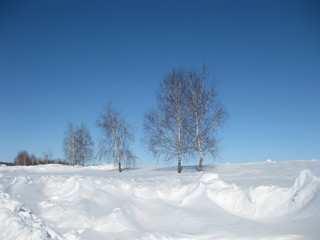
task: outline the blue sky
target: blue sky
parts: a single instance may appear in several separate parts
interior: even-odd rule
[[[143,115],[146,110],[155,105],[156,92],[164,75],[174,67],[199,67],[205,63],[217,81],[220,97],[230,115],[228,125],[221,134],[221,149],[219,162],[240,162],[274,160],[312,159],[320,157],[320,1],[144,1],[140,0],[134,1],[17,1],[1,0],[0,5],[0,161],[12,161],[21,149],[40,156],[50,148],[54,158],[63,158],[62,146],[63,136],[69,121],[75,124],[86,123],[94,140],[98,140],[101,134],[95,123],[107,102],[111,101],[135,129],[136,139],[133,149],[138,157],[138,165],[153,165],[157,162],[141,147]],[[208,158],[206,163],[213,163]]]

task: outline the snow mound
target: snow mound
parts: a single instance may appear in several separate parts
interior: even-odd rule
[[[40,219],[36,216],[26,207],[21,203],[17,201],[12,199],[8,193],[0,192],[0,239],[13,240],[20,240],[50,239],[54,239],[59,240],[63,239],[61,236],[48,227],[46,227]]]
[[[209,174],[204,174],[200,179],[201,182],[208,183],[212,182],[218,179],[219,179],[219,175],[214,173],[207,173]]]
[[[225,210],[233,214],[250,219],[253,218],[268,218],[279,217],[302,211],[314,198],[319,197],[320,183],[320,178],[316,177],[308,170],[302,170],[291,188],[283,188],[276,186],[265,186],[251,187],[248,189],[241,188],[233,184],[228,184],[217,178],[210,181],[207,190],[208,198]]]
[[[99,165],[87,166],[83,168],[87,169],[91,169],[104,170],[108,170],[117,169],[117,165],[116,167],[115,164],[101,164]]]
[[[267,159],[266,162],[267,163],[277,163],[271,160],[271,159]]]

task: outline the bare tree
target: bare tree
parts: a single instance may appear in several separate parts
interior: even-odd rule
[[[14,160],[14,164],[17,165],[30,165],[30,161],[31,163],[29,155],[27,152],[27,151],[20,151]]]
[[[136,158],[130,149],[130,145],[134,140],[134,136],[131,128],[115,109],[113,107],[110,102],[104,111],[100,116],[96,124],[101,128],[102,135],[103,133],[103,138],[100,143],[100,150],[99,152],[100,158],[107,156],[108,158],[113,160],[116,165],[118,165],[119,172],[123,171],[122,170],[121,164],[124,163],[128,166],[132,165],[133,166]]]
[[[78,162],[78,163],[84,166],[86,162],[90,161],[93,157],[94,153],[93,149],[94,143],[92,140],[91,136],[87,127],[83,122],[80,127],[76,129],[77,147],[78,145],[76,153]]]
[[[149,110],[145,115],[145,120],[144,127],[146,138],[146,142],[151,152],[157,157],[164,155],[168,161],[177,156],[178,164],[178,174],[182,170],[181,166],[182,158],[185,154],[193,154],[198,151],[200,157],[199,164],[199,170],[203,170],[203,163],[205,154],[210,154],[215,157],[218,152],[218,139],[217,137],[218,129],[225,124],[228,117],[226,112],[223,106],[218,99],[218,95],[212,81],[210,86],[208,86],[208,72],[205,65],[201,71],[188,70],[182,69],[174,69],[166,76],[161,84],[157,99],[157,108]]]
[[[73,165],[80,164],[84,166],[86,162],[90,161],[93,157],[93,150],[94,142],[93,142],[90,134],[88,129],[85,124],[82,123],[80,127],[74,127],[72,123],[69,123],[68,127],[65,133],[65,137],[64,139],[63,146],[65,157],[65,158],[69,163]]]
[[[160,90],[158,94],[157,103],[157,109],[152,109],[145,114],[145,118],[144,129],[146,137],[146,142],[151,152],[157,157],[164,155],[168,161],[177,156],[178,166],[177,172],[181,174],[182,168],[182,156],[188,151],[187,142],[185,139],[187,136],[184,131],[184,125],[187,124],[186,97],[186,73],[181,69],[173,69],[164,79],[160,86]]]
[[[76,155],[77,147],[77,137],[75,129],[72,123],[69,123],[66,131],[63,143],[63,147],[65,158],[66,161],[73,165],[76,165],[77,163]]]
[[[52,162],[52,155],[53,155],[51,150],[50,149],[46,151],[43,153],[43,160],[45,164],[48,164],[51,160]]]
[[[33,154],[31,154],[30,157],[30,165],[37,165],[38,160],[36,156]]]
[[[202,171],[203,167],[204,155],[209,154],[216,158],[218,151],[218,142],[217,133],[218,129],[226,123],[228,116],[223,106],[219,100],[215,86],[213,82],[208,87],[208,73],[207,69],[204,65],[201,71],[190,70],[187,75],[187,105],[190,119],[188,120],[188,124],[186,130],[191,138],[189,140],[193,149],[190,149],[199,153],[199,170]]]

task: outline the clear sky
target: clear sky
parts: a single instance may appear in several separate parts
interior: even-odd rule
[[[120,1],[20,0],[0,0],[0,161],[12,161],[21,149],[40,157],[50,148],[54,158],[63,158],[62,146],[63,136],[69,121],[75,124],[86,123],[94,140],[98,141],[100,133],[95,123],[107,102],[111,100],[115,106],[135,129],[136,141],[132,149],[139,156],[138,165],[153,165],[157,163],[141,146],[143,115],[146,110],[155,105],[156,92],[164,75],[174,67],[199,67],[205,63],[217,81],[220,97],[230,115],[228,125],[221,134],[221,149],[219,162],[240,162],[274,160],[312,159],[320,157],[320,2],[307,0],[251,1],[189,1]],[[213,163],[207,159],[206,163]]]

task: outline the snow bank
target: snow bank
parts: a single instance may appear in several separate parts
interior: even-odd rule
[[[291,188],[283,188],[276,186],[261,186],[247,189],[241,188],[233,184],[228,184],[219,179],[217,175],[204,175],[201,180],[207,182],[207,195],[212,201],[230,213],[243,217],[250,218],[267,218],[284,216],[295,212],[302,211],[315,197],[317,194],[319,197],[320,183],[320,178],[316,177],[308,170],[302,170]]]
[[[116,164],[101,164],[99,165],[87,166],[83,168],[89,169],[93,169],[104,170],[108,170],[117,169],[118,167],[114,165]]]

